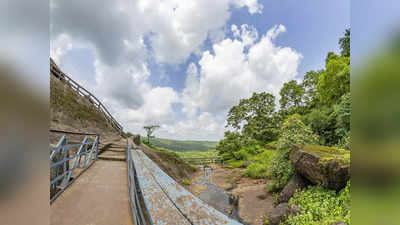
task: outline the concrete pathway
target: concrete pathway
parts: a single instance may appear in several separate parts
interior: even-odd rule
[[[129,194],[127,176],[127,167],[126,162],[120,161],[108,161],[98,160],[54,201],[50,208],[51,209],[50,224],[55,225],[133,225],[130,208],[129,199]]]

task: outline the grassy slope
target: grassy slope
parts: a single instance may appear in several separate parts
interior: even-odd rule
[[[151,140],[151,144],[160,147],[168,149],[177,152],[206,152],[215,150],[216,146],[218,142],[208,141],[191,141],[189,140],[185,141],[168,139],[156,138],[152,138]]]

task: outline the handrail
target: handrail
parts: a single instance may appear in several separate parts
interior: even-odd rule
[[[122,125],[117,122],[116,120],[102,103],[90,92],[75,81],[59,69],[55,62],[50,57],[50,74],[56,77],[56,78],[69,85],[71,88],[73,90],[80,95],[87,98],[92,104],[102,112],[109,124],[121,134],[123,133],[123,129]]]
[[[69,131],[59,130],[53,129],[49,129],[50,132],[57,133],[71,134],[78,135],[94,136],[100,136],[99,134],[95,133],[87,133],[75,132]]]
[[[98,148],[99,140],[99,136],[95,136],[93,141],[89,141],[89,137],[85,136],[81,144],[68,144],[68,139],[66,135],[63,135],[55,147],[50,147],[50,204],[72,183],[97,160]],[[74,174],[77,168],[82,168],[84,169],[77,174]],[[71,151],[75,149],[78,148],[78,150],[74,152],[75,151]],[[71,168],[70,161],[73,163]]]
[[[131,152],[131,146],[127,138],[126,156],[128,173],[128,177],[130,201],[131,211],[133,219],[135,225],[151,225],[150,222],[146,221],[144,214],[144,213],[140,204],[139,193],[139,188],[137,185],[137,176]]]

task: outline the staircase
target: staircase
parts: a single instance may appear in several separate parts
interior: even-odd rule
[[[101,160],[121,161],[126,161],[126,139],[121,139],[117,141],[106,142],[99,144],[99,150],[98,159]]]

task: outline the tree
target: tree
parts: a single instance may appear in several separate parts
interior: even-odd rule
[[[319,71],[310,71],[305,74],[302,84],[301,84],[304,91],[305,92],[304,97],[305,104],[308,109],[310,109],[316,106],[318,102],[317,93],[317,86],[319,79],[320,75],[323,73],[323,69]]]
[[[297,84],[297,81],[293,80],[283,84],[282,90],[281,88],[280,93],[281,97],[279,101],[280,103],[281,109],[286,115],[290,114],[299,113],[302,111],[302,107],[304,106],[304,102],[303,100],[305,92],[301,84]]]
[[[156,129],[160,128],[160,126],[158,125],[148,125],[150,126],[146,126],[142,127],[146,130],[147,135],[148,143],[150,143],[150,137],[155,137],[153,136],[152,135]]]
[[[339,39],[339,43],[341,50],[341,55],[346,57],[350,57],[350,29],[346,29],[345,32],[344,37],[343,37]]]
[[[326,69],[321,75],[318,81],[317,88],[319,101],[324,104],[330,106],[339,102],[342,95],[350,92],[350,57],[339,56],[333,53],[328,53],[326,61]]]
[[[125,135],[125,136],[129,138],[130,137],[134,135],[130,132],[126,132]]]
[[[261,93],[253,93],[252,97],[248,99],[241,99],[238,105],[232,107],[228,114],[227,125],[225,126],[234,128],[237,131],[242,131],[242,134],[249,138],[253,138],[260,141],[266,142],[274,140],[277,138],[278,130],[278,125],[279,121],[277,113],[275,111],[275,98],[272,94],[263,92]]]

